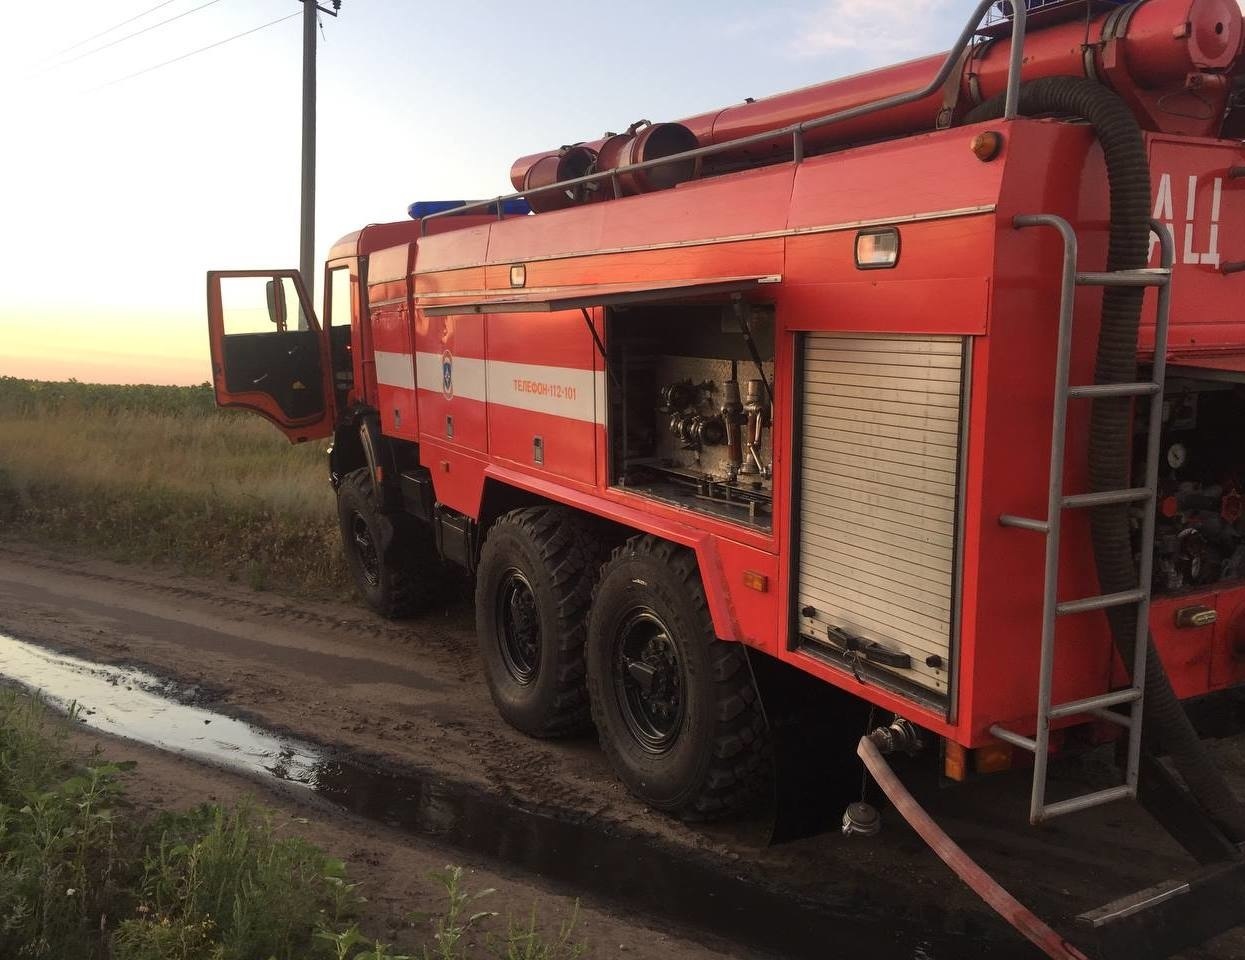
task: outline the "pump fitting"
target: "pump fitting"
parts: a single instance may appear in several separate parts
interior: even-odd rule
[[[877,728],[869,734],[868,738],[883,756],[900,752],[913,755],[924,747],[917,727],[905,718],[896,716],[889,726]]]

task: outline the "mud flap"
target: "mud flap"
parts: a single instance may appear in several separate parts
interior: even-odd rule
[[[868,731],[871,705],[761,652],[745,648],[771,739],[774,771],[774,800],[770,844],[789,842],[839,828],[843,811],[850,802],[860,799],[862,770],[854,751],[859,738]]]
[[[1245,854],[1218,830],[1176,776],[1156,757],[1143,753],[1138,798],[1144,808],[1203,868],[1186,879],[1167,881],[1119,899],[1079,916],[1077,920],[1096,942],[1098,955],[1105,960],[1157,960],[1197,945],[1240,924],[1245,917]]]
[[[1098,955],[1104,960],[1158,960],[1203,942],[1240,924],[1245,902],[1245,859],[1207,866],[1186,880],[1170,881],[1125,897],[1077,917],[1097,941]]]

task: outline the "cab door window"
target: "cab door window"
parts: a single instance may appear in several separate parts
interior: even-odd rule
[[[227,276],[220,279],[221,334],[220,345],[225,389],[230,395],[263,394],[273,400],[283,417],[294,423],[320,417],[326,412],[322,386],[323,375],[318,331],[302,306],[297,288],[291,276]]]

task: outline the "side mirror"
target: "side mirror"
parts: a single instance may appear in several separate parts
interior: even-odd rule
[[[269,280],[266,284],[267,307],[270,321],[276,326],[278,332],[285,332],[287,328],[287,307],[284,283],[280,280]]]

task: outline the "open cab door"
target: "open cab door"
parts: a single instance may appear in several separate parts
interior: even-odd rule
[[[207,287],[209,336],[216,403],[223,407],[241,407],[256,412],[276,425],[294,444],[331,435],[335,422],[334,397],[328,343],[315,316],[301,276],[297,270],[237,270],[207,272]]]

